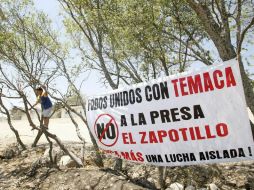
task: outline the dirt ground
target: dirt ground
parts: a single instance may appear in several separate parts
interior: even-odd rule
[[[77,168],[74,166],[64,166],[60,164],[59,160],[62,154],[59,148],[54,148],[59,155],[58,162],[59,168],[50,168],[48,164],[49,160],[45,155],[45,151],[47,148],[47,144],[42,144],[35,148],[29,148],[28,150],[20,152],[16,145],[9,145],[8,148],[0,150],[0,190],[15,190],[28,189],[35,190],[40,189],[44,190],[48,189],[53,190],[69,190],[94,189],[98,190],[107,189],[127,189],[160,189],[158,174],[158,168],[150,165],[141,165],[128,162],[123,162],[123,169],[121,172],[113,170],[114,159],[110,157],[104,157],[105,168],[99,168],[95,165],[94,158],[94,152],[91,147],[87,148],[84,158],[84,168]],[[241,162],[239,163],[232,163],[194,166],[176,167],[167,168],[167,175],[165,183],[169,190],[170,185],[174,183],[178,183],[185,187],[192,187],[198,190],[210,189],[210,185],[213,184],[219,189],[232,190],[254,190],[254,162]],[[80,156],[80,144],[66,144],[76,155]],[[42,158],[47,159],[38,164],[38,160]]]
[[[84,155],[84,168],[77,168],[73,165],[69,167],[60,164],[60,160],[64,153],[55,145],[54,149],[56,153],[59,167],[49,167],[49,158],[45,156],[45,152],[48,146],[44,137],[39,141],[38,147],[30,148],[32,142],[36,135],[36,131],[31,131],[29,125],[24,121],[15,121],[14,125],[19,131],[22,139],[28,147],[28,150],[22,151],[14,144],[15,139],[6,122],[0,122],[0,127],[1,131],[0,138],[0,190],[35,190],[40,189],[44,190],[48,189],[53,190],[70,190],[93,189],[97,190],[108,189],[121,189],[125,190],[134,189],[160,189],[158,171],[158,167],[143,164],[141,165],[130,162],[123,162],[123,171],[114,171],[113,166],[115,159],[104,155],[105,168],[98,168],[94,162],[95,154],[94,150],[90,146],[90,139],[86,128],[80,123],[82,133],[85,137],[88,143]],[[181,184],[184,189],[213,190],[217,189],[228,190],[254,190],[254,161],[243,162],[195,166],[173,167],[167,168],[167,175],[165,183],[167,190],[178,190],[170,188],[173,183]],[[57,119],[51,121],[49,130],[60,138],[70,150],[74,152],[77,156],[82,157],[81,152],[81,146],[74,127],[69,119]],[[211,189],[211,184],[217,188]]]

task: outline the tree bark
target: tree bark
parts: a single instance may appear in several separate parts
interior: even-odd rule
[[[48,131],[42,124],[42,119],[40,122],[40,128],[36,126],[33,122],[28,110],[28,106],[26,96],[23,94],[21,94],[23,101],[24,106],[25,108],[25,112],[29,123],[32,128],[38,130],[38,135],[37,135],[38,137],[40,132],[46,136],[46,138],[50,138],[54,140],[64,152],[66,155],[70,156],[71,159],[76,163],[77,167],[83,167],[83,163],[82,163],[81,159],[80,159],[74,154],[65,147],[65,146],[61,141],[56,135],[49,132]]]
[[[244,91],[247,105],[251,111],[253,114],[254,112],[254,92],[253,87],[251,81],[251,80],[248,76],[244,69],[244,67],[240,56],[239,55],[238,60],[240,68],[240,71],[242,79]]]
[[[5,106],[3,103],[1,96],[1,92],[0,94],[0,104],[1,106],[4,110],[7,117],[7,121],[11,130],[14,132],[17,142],[22,148],[24,150],[26,150],[26,146],[25,145],[20,138],[20,136],[18,132],[13,126],[12,122],[11,121],[11,117],[9,111]]]
[[[167,172],[167,168],[162,166],[159,166],[158,169],[158,173],[160,188],[161,190],[165,190],[166,188],[166,183],[165,183]]]
[[[225,28],[222,29],[216,22],[213,18],[212,14],[206,4],[198,3],[197,3],[193,0],[187,0],[187,1],[189,5],[193,10],[196,14],[201,24],[203,25],[204,29],[211,39],[215,45],[222,60],[225,61],[232,59],[236,57],[236,53],[230,39],[230,32]]]
[[[122,163],[123,163],[122,159],[118,158],[117,158],[114,165],[114,170],[116,170],[121,171],[122,169]]]
[[[237,56],[236,52],[232,44],[230,37],[230,32],[228,29],[227,18],[223,17],[223,23],[224,28],[221,28],[215,21],[209,9],[206,4],[198,3],[196,1],[192,0],[186,0],[189,5],[197,15],[198,18],[201,24],[203,25],[204,29],[210,37],[217,49],[221,59],[224,61],[226,61],[237,57],[239,63],[241,76],[242,78],[244,91],[247,105],[254,114],[254,93],[251,81],[248,77],[247,73],[245,72],[243,64],[240,56]],[[222,12],[222,16],[226,14]]]

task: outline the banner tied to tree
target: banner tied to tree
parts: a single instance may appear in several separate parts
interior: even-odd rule
[[[171,166],[201,164],[249,160],[254,159],[254,149],[253,136],[248,117],[239,66],[237,60],[231,60],[224,63],[207,67],[198,71],[188,72],[161,78],[145,83],[141,83],[122,89],[115,90],[105,94],[89,97],[86,108],[89,127],[100,148],[106,153],[123,159],[140,163],[147,163],[155,165]]]

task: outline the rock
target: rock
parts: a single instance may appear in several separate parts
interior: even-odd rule
[[[138,172],[134,173],[132,175],[133,180],[135,178],[138,178],[140,176]]]
[[[232,169],[232,166],[225,166],[225,170],[229,170]]]
[[[16,154],[14,150],[12,149],[9,149],[5,150],[3,155],[1,157],[5,159],[10,159],[14,158]]]
[[[169,188],[171,190],[183,190],[184,188],[185,187],[181,184],[176,182],[176,183],[171,184]]]
[[[219,190],[219,188],[214,184],[209,184],[209,189],[212,190]]]
[[[35,187],[36,186],[32,183],[29,183],[25,185],[25,188],[29,188],[34,189]]]
[[[76,163],[69,157],[71,156],[64,155],[66,156],[62,156],[60,160],[60,164],[59,162],[60,166],[64,166],[69,168],[72,167],[76,167]]]
[[[27,157],[28,156],[28,152],[29,151],[25,150],[21,152],[21,156],[23,157]]]
[[[123,180],[127,179],[123,176],[119,176],[119,179]]]
[[[148,180],[146,181],[153,183],[155,181],[152,177],[150,177],[146,179]]]
[[[80,174],[78,173],[76,173],[75,176],[76,177],[80,176]]]
[[[195,190],[197,189],[193,186],[191,185],[189,186],[188,186],[184,189],[187,190]]]
[[[85,185],[85,190],[91,190],[92,189],[91,186],[87,185],[86,187]]]

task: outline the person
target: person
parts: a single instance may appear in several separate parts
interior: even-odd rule
[[[52,109],[52,103],[49,97],[48,98],[48,93],[46,89],[46,86],[42,86],[38,88],[35,91],[37,97],[37,101],[36,102],[30,109],[30,110],[34,108],[36,105],[40,103],[41,104],[42,114],[42,124],[46,129],[46,130],[48,129],[49,121],[51,115]],[[43,133],[42,131],[38,131],[38,133],[32,145],[32,147],[36,147],[37,144],[39,140]]]
[[[30,109],[30,110],[34,108],[36,105],[40,103],[41,104],[42,114],[43,126],[47,129],[48,129],[49,121],[50,115],[51,117],[52,107],[52,103],[49,97],[48,98],[48,93],[46,89],[46,86],[42,86],[38,88],[35,91],[37,97],[37,101],[36,102]]]

